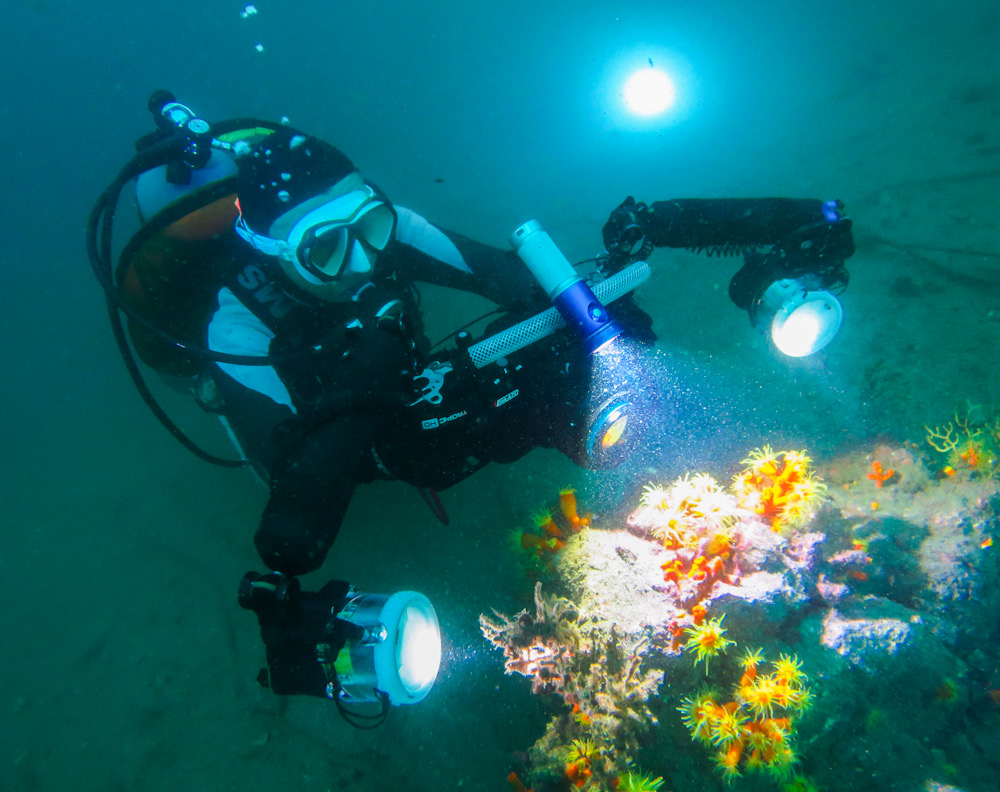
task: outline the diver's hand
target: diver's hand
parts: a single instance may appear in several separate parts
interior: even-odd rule
[[[608,254],[632,258],[637,255],[647,244],[649,217],[649,210],[646,204],[636,202],[633,196],[628,196],[620,205],[613,210],[602,231],[604,245]]]

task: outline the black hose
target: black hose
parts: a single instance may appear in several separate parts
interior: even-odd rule
[[[88,218],[86,246],[92,268],[105,293],[109,318],[115,340],[127,370],[141,398],[168,432],[186,448],[200,458],[213,464],[232,468],[246,466],[246,460],[236,460],[219,457],[202,449],[177,426],[157,402],[144,379],[130,347],[120,316],[121,311],[148,326],[148,322],[124,302],[113,280],[112,257],[112,236],[114,209],[124,185],[141,173],[166,162],[179,150],[182,138],[168,138],[147,148],[129,162],[97,200]]]

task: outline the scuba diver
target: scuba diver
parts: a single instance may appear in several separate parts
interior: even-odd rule
[[[640,445],[653,413],[669,408],[671,394],[639,365],[630,379],[595,375],[597,355],[640,355],[655,343],[651,318],[634,301],[634,290],[649,274],[645,261],[654,247],[686,248],[745,258],[730,287],[731,297],[756,320],[823,315],[828,321],[810,342],[821,347],[840,324],[839,305],[829,294],[847,286],[846,260],[854,251],[850,222],[838,202],[792,199],[684,199],[642,204],[629,197],[614,210],[603,230],[604,252],[580,275],[536,222],[515,230],[510,251],[489,246],[437,226],[393,200],[363,176],[346,155],[325,141],[289,126],[247,118],[209,125],[167,92],[156,92],[149,104],[158,128],[137,143],[137,154],[100,198],[91,215],[87,242],[92,265],[107,294],[112,327],[132,377],[157,416],[180,441],[210,462],[251,466],[270,491],[253,541],[268,573],[248,573],[240,583],[239,603],[257,614],[268,658],[259,680],[279,694],[301,693],[329,697],[356,726],[370,719],[356,705],[377,704],[377,723],[392,704],[419,702],[433,684],[440,655],[437,621],[430,603],[417,593],[363,594],[344,581],[332,581],[317,592],[302,591],[297,576],[321,568],[357,485],[380,479],[397,479],[418,487],[439,518],[447,519],[437,494],[491,462],[511,463],[536,447],[557,448],[582,467],[601,468],[618,464]],[[132,352],[171,381],[185,383],[203,407],[219,414],[239,452],[240,460],[221,460],[198,447],[167,417],[146,384]],[[451,348],[435,350],[423,332],[420,282],[476,293],[498,306],[479,341],[463,328],[450,336]],[[114,208],[124,186],[134,180],[141,224],[112,266]],[[426,659],[419,673],[407,667],[417,655]]]

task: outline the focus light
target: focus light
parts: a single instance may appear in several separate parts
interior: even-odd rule
[[[578,274],[538,221],[531,220],[518,227],[510,237],[510,242],[565,321],[581,338],[586,349],[591,354],[604,347],[621,335],[621,329],[584,280]]]
[[[635,346],[624,337],[619,337],[591,356],[592,370],[586,407],[581,424],[584,456],[579,462],[592,469],[607,469],[615,467],[624,461],[639,447],[658,411],[654,389],[650,387],[650,376],[646,366],[646,357],[641,348]]]
[[[624,86],[624,102],[631,112],[638,116],[649,117],[662,114],[673,105],[675,98],[675,89],[672,81],[666,73],[651,66],[635,72],[629,77]]]

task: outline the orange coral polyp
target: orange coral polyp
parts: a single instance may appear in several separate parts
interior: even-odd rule
[[[544,540],[540,537],[534,534],[527,532],[522,532],[520,538],[520,544],[523,550],[537,550],[540,546],[544,544]]]
[[[717,755],[717,765],[728,782],[735,778],[740,776],[739,767],[740,760],[744,749],[744,744],[742,740],[738,739]]]
[[[579,516],[578,511],[578,506],[574,490],[570,489],[562,489],[559,495],[559,504],[563,515],[570,524],[575,532],[589,524],[589,519]]]
[[[733,488],[741,505],[759,515],[777,531],[785,523],[795,523],[805,518],[808,505],[820,495],[823,487],[815,479],[809,469],[810,459],[802,452],[774,452],[768,447],[754,451],[743,463],[748,467],[734,479]]]
[[[544,510],[535,515],[535,524],[537,528],[555,537],[563,539],[563,532],[556,524],[553,519],[551,512]]]

